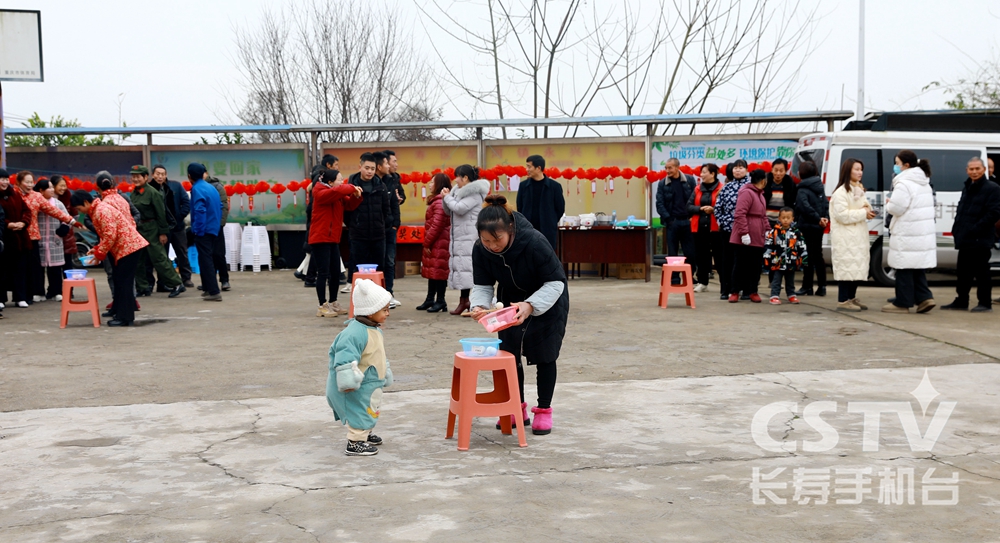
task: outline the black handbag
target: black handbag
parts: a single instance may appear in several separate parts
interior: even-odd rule
[[[70,231],[70,226],[64,223],[62,223],[56,228],[55,232],[58,237],[65,237]]]

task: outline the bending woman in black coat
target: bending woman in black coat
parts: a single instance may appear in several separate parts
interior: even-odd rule
[[[474,286],[471,293],[472,317],[478,320],[491,305],[495,285],[497,299],[506,307],[517,306],[516,325],[499,332],[501,349],[513,354],[516,360],[524,425],[531,423],[533,435],[548,435],[553,427],[551,402],[556,381],[556,363],[564,337],[569,307],[567,280],[561,262],[545,237],[531,226],[530,222],[521,214],[511,211],[503,195],[489,195],[476,224],[479,236],[472,253]],[[538,405],[532,408],[534,422],[529,421],[525,402],[522,354],[529,365],[536,365]]]

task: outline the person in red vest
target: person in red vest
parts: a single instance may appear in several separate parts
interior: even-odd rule
[[[691,228],[694,240],[697,272],[695,292],[704,292],[708,290],[708,285],[714,257],[717,262],[721,261],[725,246],[728,242],[724,233],[720,232],[718,223],[714,213],[718,195],[723,185],[718,176],[719,170],[715,164],[707,163],[701,167],[701,182],[697,185],[688,202],[688,210],[691,215]]]

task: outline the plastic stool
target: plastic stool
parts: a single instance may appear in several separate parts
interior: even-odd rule
[[[471,436],[473,417],[500,417],[501,430],[504,435],[512,435],[511,420],[521,421],[522,413],[517,376],[517,371],[514,356],[508,352],[500,351],[495,357],[477,357],[467,356],[462,352],[455,353],[451,396],[446,439],[453,438],[456,416],[458,420],[458,450],[464,451],[468,450]],[[494,390],[486,393],[476,393],[479,371],[493,371]],[[520,447],[527,447],[524,424],[520,423],[516,425]]]
[[[684,294],[686,303],[689,306],[693,309],[695,308],[695,299],[693,287],[693,279],[691,266],[688,264],[664,264],[662,268],[661,282],[659,296],[659,307],[666,308],[667,306],[669,294]],[[680,282],[678,285],[671,285],[672,272],[680,272]]]
[[[68,322],[69,312],[75,312],[90,311],[91,313],[94,327],[100,327],[100,314],[96,290],[96,284],[94,278],[86,278],[77,280],[63,279],[63,287],[61,308],[60,329],[65,328]],[[87,295],[87,301],[72,301],[72,291],[73,287],[86,289]]]
[[[368,279],[385,288],[385,282],[383,272],[364,273],[358,272],[354,272],[352,280],[352,290],[348,316],[350,318],[354,318],[353,289],[359,279]],[[330,280],[335,281],[338,280],[331,276]]]

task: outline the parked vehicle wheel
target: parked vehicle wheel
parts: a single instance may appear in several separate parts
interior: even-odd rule
[[[891,287],[895,287],[895,270],[887,265],[883,265],[883,241],[880,239],[873,244],[870,255],[870,273],[875,282],[882,286]]]

